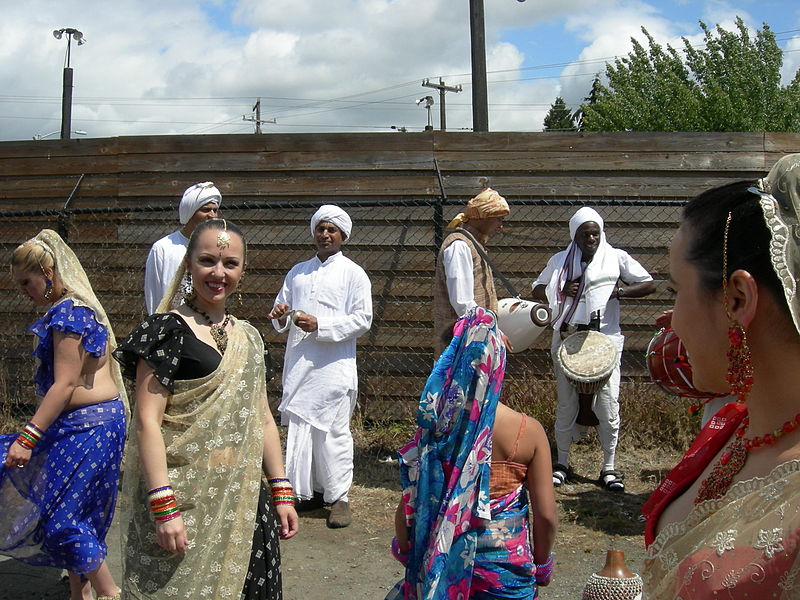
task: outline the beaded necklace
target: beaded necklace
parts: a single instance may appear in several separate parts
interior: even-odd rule
[[[224,320],[219,324],[215,324],[205,311],[203,311],[196,307],[192,301],[187,299],[185,303],[188,307],[203,317],[210,326],[210,332],[221,355],[224,354],[227,347],[228,337],[226,330],[225,330],[230,320],[230,315],[226,310]]]
[[[790,433],[800,427],[800,412],[793,419],[785,422],[782,426],[771,433],[751,438],[744,437],[749,425],[749,417],[745,417],[735,433],[735,440],[721,455],[719,461],[708,476],[701,484],[694,502],[696,504],[706,500],[721,498],[730,487],[734,478],[744,466],[750,451],[766,445],[773,445],[784,435]]]

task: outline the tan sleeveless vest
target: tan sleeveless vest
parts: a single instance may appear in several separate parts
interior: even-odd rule
[[[452,339],[452,328],[457,316],[450,303],[446,282],[446,276],[443,263],[443,251],[456,240],[461,240],[467,243],[472,254],[474,288],[473,286],[474,300],[478,305],[497,312],[497,298],[491,269],[477,251],[472,238],[457,229],[446,237],[439,251],[435,272],[434,289],[434,334],[433,343],[435,354],[437,358]],[[482,251],[486,252],[485,248],[481,246]]]

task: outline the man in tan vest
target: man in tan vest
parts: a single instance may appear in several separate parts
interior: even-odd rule
[[[454,218],[447,227],[453,231],[446,236],[439,250],[435,273],[434,292],[434,350],[437,358],[452,339],[452,327],[457,318],[464,316],[468,310],[476,306],[481,306],[497,313],[497,299],[491,267],[481,256],[477,248],[486,253],[485,245],[491,236],[502,228],[502,220],[510,213],[507,201],[493,189],[487,188],[467,203],[465,211]]]

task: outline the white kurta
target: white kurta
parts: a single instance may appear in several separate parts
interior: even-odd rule
[[[372,320],[371,282],[363,269],[340,252],[322,262],[316,257],[294,266],[287,275],[275,302],[286,304],[293,310],[301,310],[317,318],[318,330],[308,334],[287,320],[283,327],[276,321],[272,322],[277,331],[289,329],[282,377],[283,393],[279,410],[284,414],[291,413],[323,431],[328,431],[341,404],[349,401],[350,393],[357,390],[356,339],[369,330]]]
[[[462,317],[472,308],[476,306],[474,295],[473,261],[471,251],[467,243],[461,240],[455,240],[443,252],[443,265],[446,277],[446,284],[450,303],[458,317]]]
[[[618,397],[619,393],[621,357],[624,341],[620,325],[620,304],[618,298],[610,298],[601,313],[600,332],[610,336],[617,346],[619,351],[616,365],[609,380],[594,396],[592,408],[599,421],[597,428],[599,441],[604,452],[604,469],[613,469],[620,425]],[[559,331],[554,330],[551,342],[551,350],[557,382],[558,405],[556,411],[555,433],[557,449],[557,462],[568,466],[569,449],[576,434],[576,422],[579,405],[578,394],[574,386],[570,384],[557,362],[556,358],[562,339]],[[628,285],[652,280],[652,276],[646,271],[642,265],[623,250],[611,247],[610,250],[616,254],[619,267],[619,279]],[[532,286],[548,285],[553,275],[564,263],[566,251],[562,251],[551,257],[546,266]],[[574,317],[570,324],[578,324],[582,320]]]
[[[151,248],[146,261],[144,291],[146,306],[148,314],[153,314],[157,308],[166,291],[185,256],[189,240],[178,230],[154,242]]]

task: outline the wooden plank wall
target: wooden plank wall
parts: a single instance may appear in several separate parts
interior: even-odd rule
[[[434,163],[438,164],[448,199],[443,214],[448,221],[480,187],[484,177],[509,200],[513,210],[502,233],[492,240],[491,252],[500,268],[524,295],[550,255],[567,245],[567,219],[580,204],[595,205],[605,217],[610,242],[631,252],[660,281],[667,273],[666,251],[678,217],[680,203],[706,188],[735,180],[760,178],[782,154],[800,151],[800,135],[764,133],[625,133],[603,134],[565,133],[428,133],[158,136],[0,143],[0,241],[4,254],[45,226],[57,229],[56,211],[62,208],[81,174],[85,175],[70,202],[69,237],[121,336],[143,317],[142,284],[143,264],[151,242],[177,228],[176,202],[187,185],[212,179],[223,193],[223,214],[243,227],[250,243],[244,305],[235,312],[258,324],[279,362],[283,341],[264,320],[286,270],[312,254],[307,220],[317,204],[337,203],[348,208],[356,226],[345,253],[365,267],[373,282],[376,321],[371,332],[360,341],[361,402],[372,415],[409,413],[433,358],[430,349],[430,300],[435,238],[432,206],[441,195]],[[23,395],[29,373],[23,329],[36,315],[14,289],[6,270],[0,277],[0,313],[6,326],[0,335],[7,399]],[[655,297],[625,303],[622,322],[627,336],[625,374],[639,377],[643,372],[643,354],[654,328],[652,319],[670,304],[662,284]],[[525,379],[550,376],[547,343],[544,339],[533,349],[510,360],[510,377]],[[278,393],[277,379],[270,387]]]

